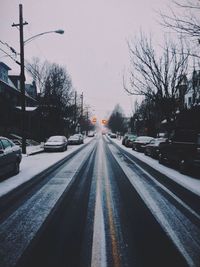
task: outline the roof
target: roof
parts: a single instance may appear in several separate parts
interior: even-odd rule
[[[0,62],[0,67],[1,65],[4,69],[9,70],[10,70],[12,69],[5,64],[6,63]]]

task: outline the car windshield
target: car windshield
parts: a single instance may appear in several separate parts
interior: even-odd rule
[[[48,142],[62,142],[63,141],[63,137],[61,136],[52,136],[54,137],[50,137],[48,140]]]
[[[77,135],[72,135],[74,136],[70,136],[69,139],[79,139],[79,136]]]
[[[129,134],[128,139],[136,139],[137,136],[133,135],[130,135]]]

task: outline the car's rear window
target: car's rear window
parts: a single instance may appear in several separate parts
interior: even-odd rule
[[[51,137],[47,140],[50,142],[54,142],[63,141],[63,137],[55,136],[56,137]]]

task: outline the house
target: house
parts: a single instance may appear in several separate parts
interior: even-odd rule
[[[185,97],[188,90],[188,85],[189,83],[186,75],[184,74],[185,75],[181,75],[179,84],[176,91],[175,95],[176,103],[177,110],[179,110],[179,111],[184,109],[185,107]]]
[[[191,108],[191,107],[199,104],[200,102],[200,71],[197,71],[194,69],[192,76],[188,83],[188,87],[187,92],[185,95],[185,105],[187,108]]]
[[[0,61],[0,135],[6,135],[11,132],[20,134],[21,128],[21,98],[20,81],[20,77],[15,75],[9,75],[10,67],[4,63]],[[30,95],[25,91],[25,99],[26,107],[32,107],[37,108],[37,100],[34,98],[33,89]],[[26,118],[30,121],[29,117],[33,115],[26,114]]]
[[[37,89],[35,81],[33,81],[32,84],[25,84],[25,90],[28,95],[34,99],[37,100]]]

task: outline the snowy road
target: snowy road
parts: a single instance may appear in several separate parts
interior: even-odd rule
[[[18,205],[14,208],[1,220],[0,229],[0,266],[7,267],[7,266],[30,267],[34,266],[53,267],[75,266],[79,267],[107,267],[114,266],[119,267],[150,266],[169,267],[200,266],[200,215],[193,203],[192,196],[190,202],[184,201],[184,194],[162,183],[158,173],[150,173],[120,149],[107,138],[98,137],[46,177],[42,183],[20,200]]]

